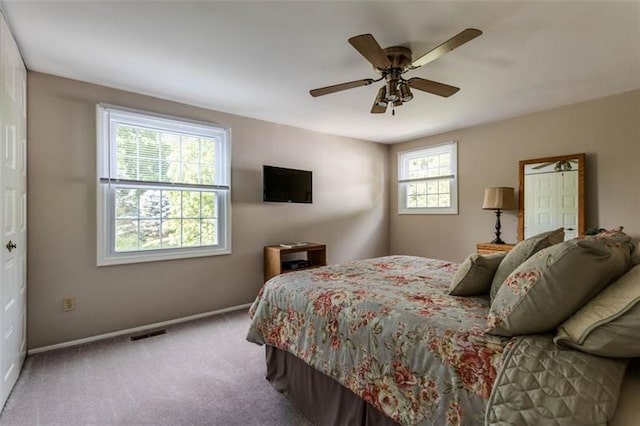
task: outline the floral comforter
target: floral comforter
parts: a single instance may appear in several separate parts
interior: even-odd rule
[[[487,400],[490,396],[503,351],[509,340],[484,334],[490,301],[482,297],[454,297],[447,294],[449,283],[459,265],[444,261],[410,256],[388,256],[279,275],[266,283],[250,309],[251,323],[247,339],[254,343],[270,345],[289,352],[340,383],[397,422],[404,424],[442,425],[447,424],[483,424]]]

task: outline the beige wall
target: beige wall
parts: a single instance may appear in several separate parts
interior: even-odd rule
[[[640,90],[484,125],[459,130],[392,146],[389,153],[390,199],[390,254],[410,254],[459,261],[474,251],[476,243],[490,241],[494,236],[495,212],[481,210],[485,187],[498,186],[518,187],[518,160],[585,152],[586,156],[586,227],[611,227],[622,225],[632,234],[640,234]],[[439,143],[458,140],[459,215],[397,215],[397,151]],[[509,243],[517,240],[517,211],[510,211],[502,215],[503,239]]]
[[[632,234],[640,234],[640,90],[399,144],[390,147],[283,126],[38,73],[29,73],[28,108],[29,219],[28,240],[28,347],[33,348],[215,310],[251,302],[262,283],[262,246],[286,240],[327,242],[329,262],[394,254],[410,254],[460,261],[475,249],[475,243],[492,239],[495,213],[480,209],[485,186],[518,186],[518,160],[582,152],[587,153],[587,226],[611,227],[622,223]],[[95,263],[96,240],[95,183],[95,105],[98,101],[221,124],[232,128],[232,221],[233,255],[96,268]],[[459,215],[397,215],[397,151],[444,142],[458,140],[459,192]],[[265,204],[261,201],[261,164],[314,170],[314,201],[313,205]],[[503,214],[503,238],[509,242],[516,240],[516,211]],[[62,313],[63,296],[77,297],[77,310]]]
[[[332,136],[217,112],[71,80],[30,72],[28,78],[28,347],[34,348],[252,302],[262,283],[262,246],[285,241],[314,241],[328,244],[328,259],[331,263],[388,254],[387,146],[368,142]],[[232,255],[96,268],[96,159],[95,104],[102,102],[188,118],[214,122],[230,127],[232,131]],[[314,176],[314,204],[262,203],[262,164],[313,170]],[[77,310],[67,313],[62,312],[63,296],[77,296]]]

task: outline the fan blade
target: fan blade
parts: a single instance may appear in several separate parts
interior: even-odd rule
[[[424,79],[415,77],[408,80],[409,87],[444,97],[448,97],[454,94],[460,90],[458,87],[451,86],[446,84]]]
[[[374,114],[381,113],[385,113],[387,108],[386,106],[380,106],[375,100],[374,103],[372,107],[370,112]]]
[[[392,65],[390,61],[380,46],[371,34],[364,34],[350,38],[348,41],[357,51],[375,67],[379,69],[383,69],[391,67]]]
[[[361,80],[353,81],[325,87],[311,90],[310,91],[311,96],[316,97],[325,95],[349,89],[362,86],[365,86],[373,83],[375,81],[372,79],[363,79]]]
[[[533,167],[531,168],[536,170],[555,164],[552,162],[546,162],[548,163],[543,163]]]
[[[412,68],[418,68],[438,58],[448,52],[460,46],[481,35],[483,32],[477,29],[468,28],[438,46],[419,58],[413,61],[411,65]]]

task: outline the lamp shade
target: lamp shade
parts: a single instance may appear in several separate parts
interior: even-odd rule
[[[495,210],[510,210],[515,208],[515,203],[514,188],[508,187],[492,187],[485,189],[484,200],[482,209]]]

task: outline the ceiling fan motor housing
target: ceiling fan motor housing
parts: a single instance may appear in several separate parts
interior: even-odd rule
[[[398,68],[402,71],[410,65],[412,61],[412,52],[409,48],[401,46],[393,46],[383,49],[385,54],[391,63],[391,68]],[[373,67],[379,71],[382,71],[382,69]]]

